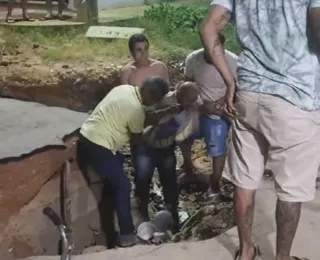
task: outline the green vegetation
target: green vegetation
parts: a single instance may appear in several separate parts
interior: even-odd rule
[[[27,49],[35,45],[42,46],[36,50],[43,59],[51,61],[65,61],[69,60],[92,61],[97,58],[109,60],[116,60],[122,57],[128,57],[127,40],[86,39],[84,35],[88,27],[84,26],[70,29],[69,27],[60,28],[34,28],[8,27],[1,29],[2,33],[2,37],[5,41],[5,48],[11,50],[16,48]],[[208,11],[208,4],[172,5],[168,3],[152,6],[144,12],[143,17],[138,17],[128,20],[107,23],[107,25],[119,26],[138,27],[146,28],[146,33],[150,39],[152,55],[165,60],[183,57],[191,51],[201,47],[198,30],[197,28]],[[224,33],[227,39],[227,48],[237,53],[239,52],[239,47],[235,39],[233,27],[229,26]]]

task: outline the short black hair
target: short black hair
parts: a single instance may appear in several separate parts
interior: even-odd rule
[[[164,77],[154,76],[156,77],[148,77],[143,83],[141,89],[142,87],[142,91],[148,91],[150,97],[153,101],[158,102],[169,92],[169,84],[166,79],[162,78]]]
[[[137,34],[133,34],[129,39],[129,42],[128,43],[129,49],[131,53],[134,51],[135,44],[138,43],[143,42],[147,42],[148,46],[149,45],[149,41],[147,37],[143,34],[139,34],[141,33]]]

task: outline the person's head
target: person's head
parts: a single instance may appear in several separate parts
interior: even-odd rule
[[[149,57],[149,41],[147,37],[143,34],[133,34],[129,39],[129,49],[132,56],[136,63],[143,63],[148,61]]]
[[[169,85],[168,83],[164,78],[160,77],[148,77],[143,83],[140,89],[141,96],[142,100],[142,104],[146,106],[150,106],[155,104],[161,101],[164,96],[169,92]]]
[[[185,109],[191,106],[197,100],[199,95],[199,91],[195,83],[186,81],[188,82],[182,82],[177,85],[176,90],[176,97],[178,102],[181,106],[184,110]]]
[[[212,64],[212,62],[209,54],[206,49],[205,47],[204,49],[204,57],[207,63]],[[223,49],[224,51],[225,39],[225,38],[223,34],[219,34],[219,39]]]

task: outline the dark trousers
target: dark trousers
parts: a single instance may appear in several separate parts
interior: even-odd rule
[[[161,184],[163,188],[164,202],[165,200],[166,205],[171,212],[176,226],[179,224],[178,214],[179,192],[177,183],[176,166],[176,159],[174,146],[167,148],[155,148],[145,145],[142,145],[132,148],[133,162],[135,170],[135,175],[136,195],[140,201],[140,210],[145,220],[149,219],[148,213],[149,191],[150,184],[156,167],[158,170]]]
[[[124,172],[123,168],[124,156],[118,152],[115,154],[109,150],[90,141],[82,136],[80,136],[77,147],[78,159],[79,165],[83,172],[90,165],[100,176],[104,182],[104,187],[102,193],[101,201],[99,203],[99,208],[101,208],[104,203],[114,203],[115,208],[117,215],[121,235],[134,233],[134,228],[131,213],[130,195],[131,189],[131,184]],[[109,200],[110,188],[114,199],[114,202],[107,201],[108,198]],[[85,176],[86,180],[90,182],[89,176]],[[100,218],[104,218],[103,217],[100,211]],[[103,220],[101,220],[102,224]]]

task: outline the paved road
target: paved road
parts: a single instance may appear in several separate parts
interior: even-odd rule
[[[58,107],[48,107],[37,103],[20,101],[12,99],[0,98],[0,159],[11,157],[18,157],[24,154],[27,154],[42,147],[50,145],[63,145],[63,137],[78,129],[86,119],[88,115],[85,113],[76,112],[66,109]]]
[[[132,259],[141,260],[157,260],[170,259],[185,260],[206,259],[208,258],[216,260],[232,260],[235,249],[238,244],[237,239],[237,231],[235,227],[226,233],[210,240],[199,242],[171,244],[166,244],[158,247],[154,246],[139,246],[127,249],[110,250],[94,254],[75,256],[73,260],[103,260],[107,259],[118,260],[128,260]],[[254,232],[255,241],[260,245],[263,260],[274,260],[275,242],[275,230],[274,216],[276,199],[272,182],[265,182],[257,194],[257,202],[255,215]],[[311,260],[318,260],[320,253],[319,241],[320,223],[320,191],[318,190],[314,201],[304,205],[301,221],[298,231],[293,250],[294,255],[307,257]],[[24,260],[59,260],[59,257],[49,256],[42,256],[38,257],[31,257]]]

